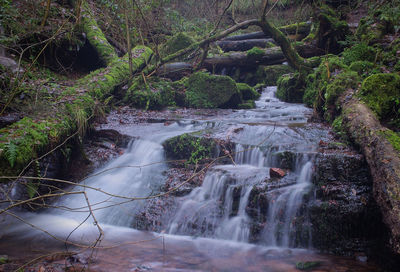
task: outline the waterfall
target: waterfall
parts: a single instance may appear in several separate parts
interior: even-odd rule
[[[297,214],[303,201],[304,194],[308,192],[311,185],[312,161],[308,161],[302,165],[300,172],[295,184],[290,186],[280,188],[273,190],[268,194],[269,198],[269,205],[266,225],[263,231],[262,240],[265,244],[274,246],[291,247],[295,246],[294,240],[296,232],[295,222]]]
[[[182,199],[182,203],[179,208],[176,214],[170,221],[168,225],[168,232],[172,234],[183,234],[197,236],[203,236],[238,241],[247,242],[249,235],[249,219],[246,211],[249,195],[254,184],[261,182],[268,175],[262,169],[250,166],[243,166],[228,165],[224,166],[217,166],[209,170],[203,182],[202,186],[195,189],[187,196]]]

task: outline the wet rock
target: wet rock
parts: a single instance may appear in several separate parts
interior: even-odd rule
[[[368,167],[363,156],[359,154],[348,154],[344,152],[339,153],[330,153],[318,154],[317,156],[315,165],[316,165],[313,181],[319,184],[332,182],[330,181],[349,183],[362,183],[366,185],[371,185],[370,174],[369,176]]]
[[[185,94],[188,106],[196,108],[237,108],[242,101],[241,95],[236,85],[236,82],[231,78],[227,76],[222,76],[212,75],[202,72],[198,72],[189,77],[187,90]]]
[[[10,58],[2,56],[0,56],[0,65],[11,71],[12,73],[23,72],[24,70],[18,66],[17,62]]]
[[[10,113],[0,116],[0,128],[2,128],[12,124],[22,119],[23,117],[23,115],[19,113]]]
[[[356,252],[362,252],[374,245],[384,232],[382,224],[375,222],[381,222],[381,218],[379,210],[372,195],[372,183],[366,162],[363,156],[344,150],[337,150],[330,153],[318,154],[316,158],[313,182],[315,186],[314,190],[316,199],[309,204],[309,214],[312,225],[311,229],[313,245],[317,248],[340,255],[352,255]]]
[[[113,143],[116,146],[121,148],[125,148],[132,139],[132,137],[125,135],[121,134],[117,131],[112,129],[102,129],[98,130],[95,130],[91,131],[90,135],[91,139],[93,139],[98,142],[104,141]],[[111,147],[107,147],[105,148],[109,148]]]
[[[279,168],[270,168],[270,169],[269,173],[271,178],[283,178],[286,174],[287,173],[283,170]]]

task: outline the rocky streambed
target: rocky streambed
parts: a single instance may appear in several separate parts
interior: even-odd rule
[[[295,271],[314,267],[320,271],[375,271],[379,269],[369,261],[383,248],[380,241],[384,241],[386,231],[381,224],[379,211],[372,197],[371,181],[365,160],[360,154],[336,142],[329,129],[322,124],[310,122],[311,110],[301,105],[284,103],[274,97],[275,88],[269,86],[263,93],[254,110],[195,110],[178,109],[159,112],[145,112],[124,108],[114,112],[92,132],[92,139],[83,145],[86,156],[75,162],[68,176],[77,180],[84,174],[97,169],[85,182],[87,196],[93,208],[92,213],[88,210],[86,201],[82,196],[72,195],[60,199],[52,206],[69,208],[45,211],[39,214],[25,213],[20,215],[28,224],[12,224],[2,230],[3,241],[21,241],[12,245],[6,243],[10,257],[20,260],[38,255],[31,250],[21,255],[17,249],[24,243],[29,243],[40,252],[59,250],[61,244],[49,238],[46,232],[62,240],[73,241],[70,250],[82,259],[68,258],[68,266],[88,266],[89,251],[77,250],[76,244],[91,245],[98,235],[96,225],[102,226],[104,237],[93,263],[89,267],[95,271],[109,271],[113,269],[124,271],[168,270],[173,271]],[[315,252],[332,253],[349,258],[320,254]],[[48,260],[44,265],[57,264],[58,260]],[[46,248],[49,243],[54,245],[54,249]],[[70,190],[77,191],[79,186]]]

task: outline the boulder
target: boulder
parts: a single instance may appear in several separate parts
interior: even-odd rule
[[[186,92],[186,104],[191,107],[198,108],[237,108],[242,101],[240,93],[234,80],[227,76],[213,75],[203,72],[198,72],[189,77],[188,88]]]

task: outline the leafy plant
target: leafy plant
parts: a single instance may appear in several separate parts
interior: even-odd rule
[[[6,144],[5,149],[5,154],[6,158],[9,162],[12,168],[13,167],[14,167],[16,161],[17,155],[17,146],[12,142],[10,142]]]

